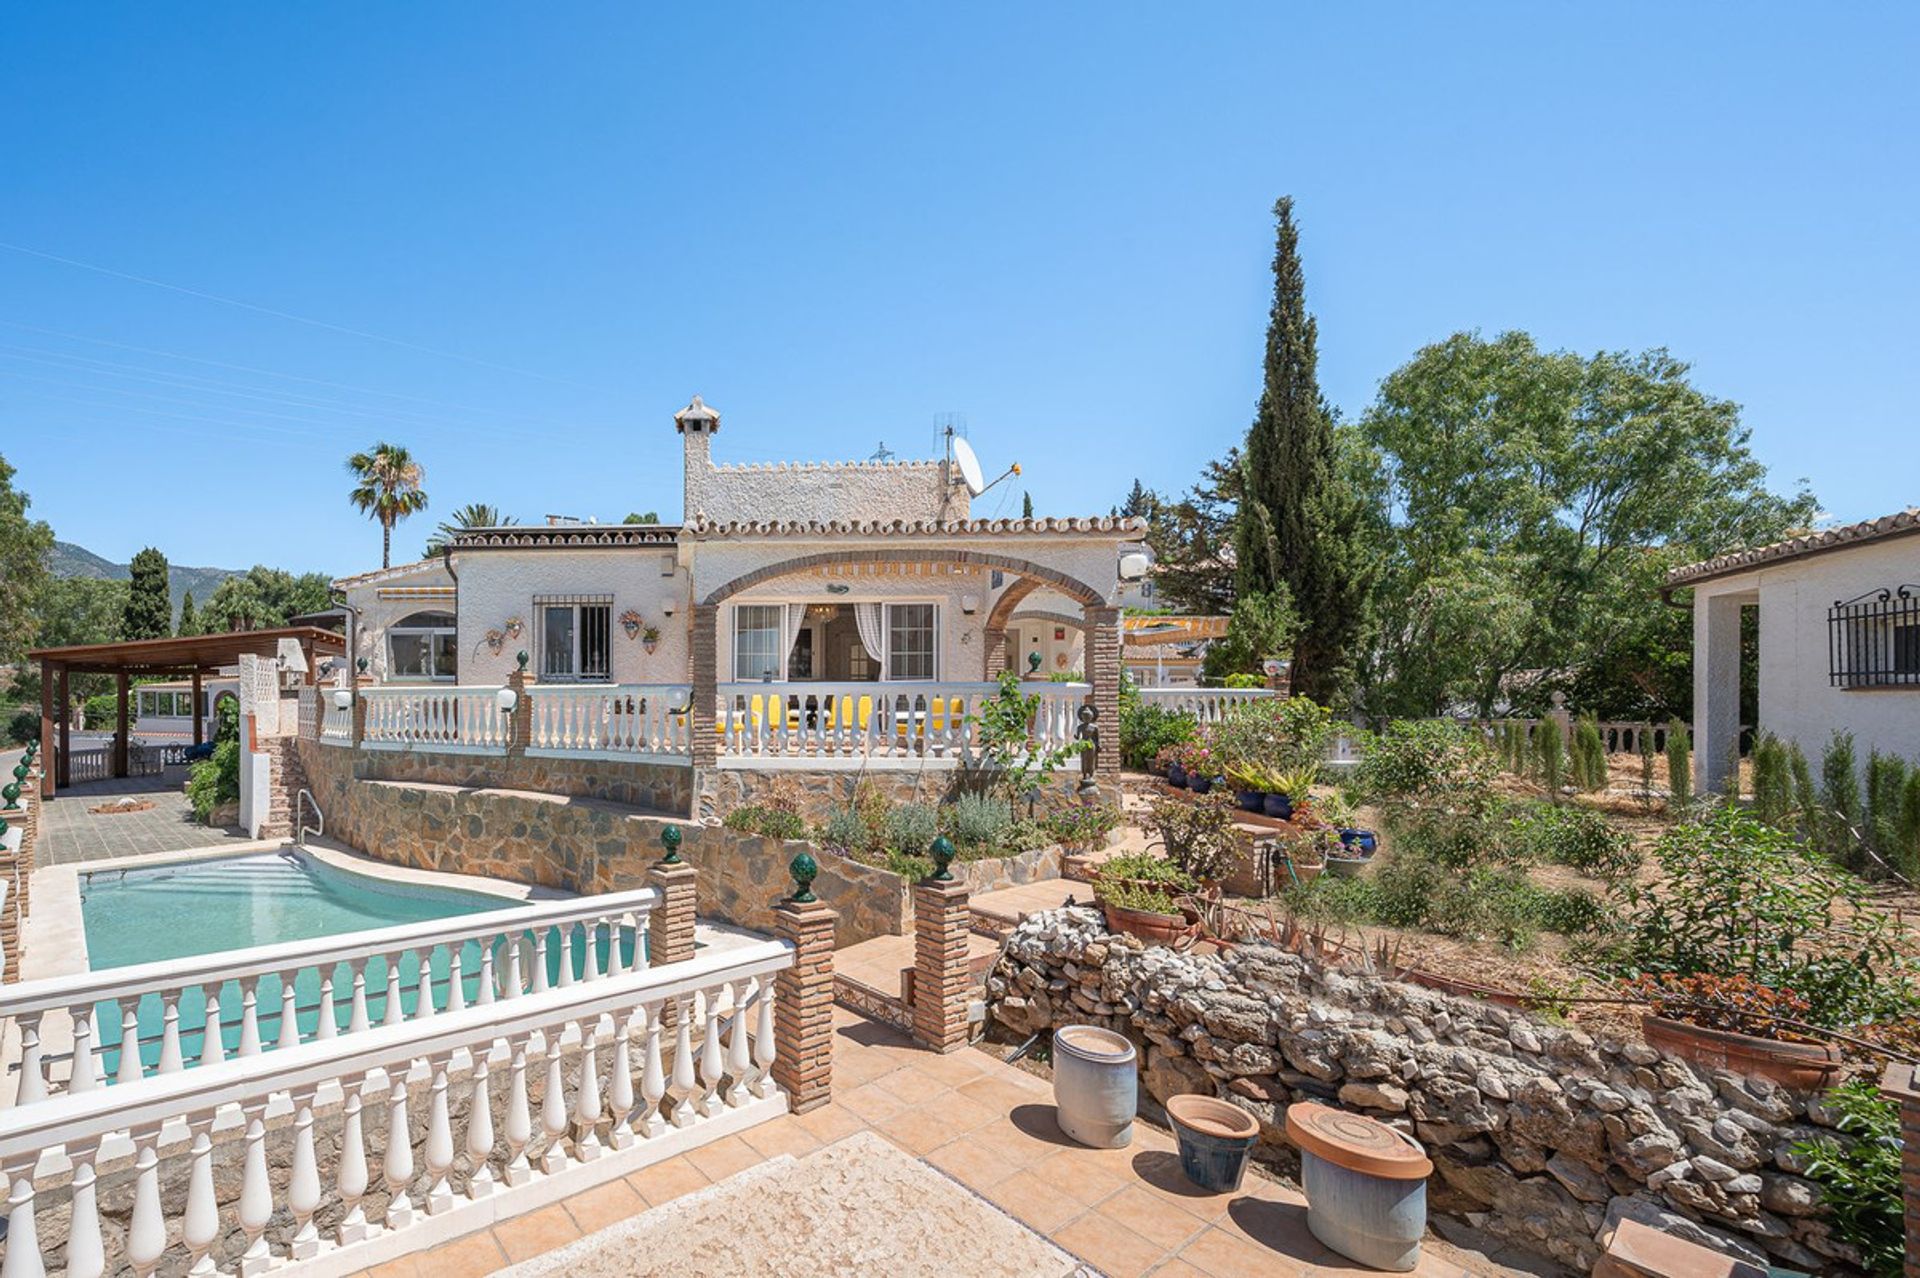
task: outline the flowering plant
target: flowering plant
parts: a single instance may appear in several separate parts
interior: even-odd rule
[[[630,609],[622,613],[618,619],[630,640],[638,637],[644,623],[644,619],[637,611]]]
[[[1654,1015],[1703,1028],[1786,1042],[1817,1041],[1780,1022],[1784,1021],[1805,1022],[1811,1009],[1809,1002],[1791,989],[1768,987],[1747,976],[1645,974],[1625,984],[1626,991],[1645,999]]]

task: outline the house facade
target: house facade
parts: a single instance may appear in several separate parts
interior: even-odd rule
[[[1836,528],[1678,568],[1667,579],[1667,591],[1691,588],[1694,621],[1695,771],[1701,789],[1722,790],[1738,754],[1743,726],[1740,713],[1742,610],[1758,609],[1758,728],[1797,745],[1815,764],[1835,731],[1852,733],[1862,762],[1872,750],[1920,762],[1920,510],[1911,509],[1883,518]]]
[[[970,516],[971,493],[952,461],[728,466],[712,458],[721,417],[697,398],[673,418],[682,451],[686,516],[681,525],[567,523],[464,530],[440,558],[337,581],[352,617],[354,666],[370,697],[391,701],[415,690],[413,703],[384,718],[370,709],[374,736],[423,720],[463,730],[500,688],[520,681],[535,700],[534,736],[657,765],[692,767],[703,776],[694,789],[715,796],[714,773],[729,771],[915,771],[962,766],[976,746],[968,722],[1004,670],[1028,671],[1030,647],[1043,656],[1033,688],[1046,698],[1046,736],[1070,740],[1083,702],[1097,708],[1102,771],[1117,772],[1121,567],[1144,533],[1140,521],[1120,518],[982,520]]]

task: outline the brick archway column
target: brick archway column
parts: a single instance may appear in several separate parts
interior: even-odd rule
[[[1117,781],[1121,764],[1119,718],[1119,694],[1122,669],[1122,633],[1119,608],[1089,605],[1084,609],[1086,656],[1086,676],[1092,688],[1091,697],[1098,712],[1099,746],[1096,758],[1097,772],[1107,781]]]
[[[719,606],[711,604],[696,604],[691,611],[691,698],[688,715],[692,762],[695,769],[710,769],[718,763],[719,739],[716,731],[717,681],[717,629]]]
[[[1007,633],[1005,629],[988,628],[983,632],[984,656],[984,678],[989,681],[997,680],[1008,668],[1007,641]]]

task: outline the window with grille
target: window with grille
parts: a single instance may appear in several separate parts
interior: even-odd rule
[[[1844,688],[1920,686],[1920,598],[1915,597],[1916,586],[1905,586],[1868,592],[1849,601],[1837,602],[1828,613],[1830,668],[1830,685]]]
[[[936,676],[935,645],[935,604],[897,604],[888,606],[888,678],[892,680],[933,680]]]
[[[546,681],[604,681],[611,677],[612,598],[596,597],[536,599],[540,621],[540,678]]]

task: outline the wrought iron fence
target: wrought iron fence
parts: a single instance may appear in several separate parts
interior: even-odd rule
[[[1920,599],[1914,596],[1919,587],[1903,585],[1864,593],[1851,600],[1837,601],[1828,614],[1830,685],[1845,688],[1861,688],[1920,685]]]

